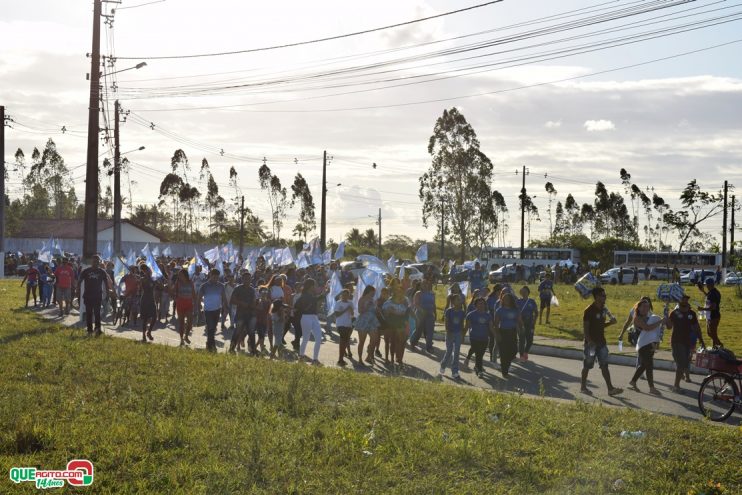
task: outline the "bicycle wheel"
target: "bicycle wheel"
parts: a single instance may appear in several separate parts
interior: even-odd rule
[[[724,373],[717,372],[712,374],[704,379],[699,390],[698,403],[701,413],[710,420],[715,421],[724,421],[731,415],[735,407],[734,401],[735,397],[739,395],[736,385],[732,377]]]

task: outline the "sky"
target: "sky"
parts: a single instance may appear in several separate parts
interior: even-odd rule
[[[579,203],[592,202],[595,182],[601,180],[612,191],[622,192],[618,170],[625,167],[635,182],[678,208],[678,196],[689,180],[696,178],[703,188],[717,192],[725,181],[742,185],[742,1],[680,0],[508,0],[459,13],[371,33],[291,47],[220,56],[167,59],[145,57],[203,54],[255,49],[335,36],[423,18],[474,5],[478,2],[380,0],[371,4],[336,0],[312,2],[287,1],[261,2],[177,0],[125,0],[104,5],[114,25],[101,24],[101,54],[118,57],[104,72],[124,71],[104,78],[109,119],[116,97],[130,114],[121,126],[121,152],[146,147],[126,155],[132,163],[129,177],[124,176],[123,195],[131,189],[134,203],[156,204],[161,181],[177,148],[185,150],[195,179],[202,159],[206,157],[224,198],[235,196],[228,184],[228,169],[234,165],[247,206],[267,220],[270,214],[266,194],[259,189],[257,170],[264,161],[289,189],[297,171],[306,176],[319,208],[323,150],[328,152],[328,237],[339,241],[350,228],[373,229],[381,207],[383,236],[398,234],[432,241],[436,227],[423,228],[417,180],[430,164],[427,143],[442,110],[456,106],[475,129],[483,151],[494,164],[493,187],[502,193],[510,209],[508,244],[518,245],[517,197],[522,177],[514,172],[528,166],[527,188],[541,212],[541,222],[531,222],[531,239],[549,236],[547,181],[552,182],[561,201],[571,193]],[[52,137],[71,171],[79,197],[83,198],[86,143],[92,22],[92,1],[0,1],[0,102],[15,122],[6,132],[6,161],[12,162],[16,148],[28,155]],[[612,13],[652,8],[664,8],[620,19],[604,20]],[[703,225],[703,231],[720,236],[721,215]],[[11,171],[10,196],[21,193],[18,175]],[[284,235],[296,224],[297,210],[287,217]],[[101,159],[111,155],[111,146],[101,141]],[[126,70],[143,61],[148,65],[138,70]],[[470,51],[450,53],[468,44]]]

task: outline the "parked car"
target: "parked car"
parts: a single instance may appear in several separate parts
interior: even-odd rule
[[[600,279],[601,283],[614,285],[619,283],[619,278],[620,268],[612,268],[600,275]],[[623,268],[622,284],[630,284],[633,282],[634,274],[634,270],[630,268]]]
[[[510,265],[505,265],[495,270],[489,272],[488,278],[491,283],[502,282],[515,282],[516,275],[516,264],[508,264]],[[522,265],[517,265],[523,268],[523,276],[527,281],[531,282],[540,267],[534,267]]]
[[[726,285],[742,285],[742,272],[729,272],[726,277],[724,281],[725,286]]]
[[[650,269],[649,280],[658,280],[669,281],[672,276],[672,269],[665,267],[654,267]]]
[[[441,273],[440,268],[436,265],[432,263],[416,263],[414,264],[408,265],[419,270],[421,273],[426,274],[431,267],[432,267],[434,275],[434,280],[437,282],[441,281]]]
[[[408,274],[411,281],[422,281],[424,277],[422,272],[416,268],[411,266],[405,266],[405,274]],[[397,267],[395,271],[395,276],[399,277],[400,267]]]
[[[695,284],[701,282],[710,277],[715,279],[715,272],[711,270],[707,270],[688,270],[688,273],[682,274],[681,272],[680,283],[683,284]]]

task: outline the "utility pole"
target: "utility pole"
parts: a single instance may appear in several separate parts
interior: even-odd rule
[[[735,223],[735,195],[732,195],[731,206],[731,215],[730,236],[730,259],[734,258],[736,261],[735,248],[735,243],[734,239],[736,226]]]
[[[240,256],[242,256],[244,244],[244,215],[245,211],[244,202],[244,194],[241,198],[240,217],[240,231],[239,250]]]
[[[523,166],[522,171],[522,178],[521,201],[521,218],[520,241],[520,256],[521,260],[525,259],[525,218],[526,196],[526,188],[525,184],[526,176],[526,168],[527,167]]]
[[[378,250],[377,257],[381,259],[382,241],[382,223],[381,208],[379,208],[378,217],[378,225],[379,229],[378,234]]]
[[[4,277],[5,243],[5,203],[6,199],[5,194],[5,124],[6,119],[4,106],[0,106],[0,262],[0,278]]]
[[[441,233],[440,231],[441,239],[441,259],[444,260],[445,258],[445,202],[443,198],[441,198]]]
[[[119,131],[120,119],[120,105],[118,100],[115,101],[114,139],[114,195],[113,218],[114,222],[113,231],[113,251],[117,257],[121,252],[121,213],[122,205],[120,185],[120,170],[121,166],[120,145]]]
[[[726,269],[727,263],[727,218],[728,220],[727,211],[728,180],[727,182],[725,179],[724,184],[723,209],[723,216],[722,239],[722,270]]]
[[[326,205],[327,185],[326,176],[327,158],[327,154],[326,149],[323,153],[322,185],[321,214],[320,238],[320,242],[322,253],[325,249],[326,237]]]
[[[99,95],[100,89],[99,85],[100,71],[100,32],[101,0],[94,0],[93,28],[91,62],[88,131],[84,222],[83,247],[83,259],[88,263],[97,251],[97,225],[98,203],[98,146],[99,124]]]

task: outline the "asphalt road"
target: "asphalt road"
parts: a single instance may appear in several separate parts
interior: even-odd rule
[[[372,373],[389,376],[401,375],[418,379],[439,380],[455,385],[480,387],[484,389],[543,396],[559,400],[579,400],[591,403],[600,403],[611,406],[633,408],[695,420],[702,419],[697,404],[697,394],[702,376],[691,374],[692,383],[681,382],[684,394],[670,392],[674,377],[674,372],[655,370],[654,374],[655,384],[662,396],[649,395],[646,380],[639,380],[640,393],[625,389],[635,370],[631,366],[611,365],[609,369],[615,386],[625,388],[624,393],[615,397],[608,396],[606,386],[597,364],[588,377],[588,387],[592,394],[580,394],[580,372],[583,364],[577,360],[531,354],[528,362],[517,362],[512,365],[508,379],[503,378],[496,365],[487,361],[483,378],[478,378],[473,372],[473,359],[471,368],[461,368],[461,379],[452,380],[450,368],[442,378],[439,374],[440,363],[445,349],[445,343],[436,340],[433,353],[406,350],[404,357],[404,367],[398,372],[378,358],[373,366],[358,363],[356,359],[342,371]],[[320,354],[320,362],[325,366],[335,367],[338,359],[337,333],[333,331],[330,335],[324,334]],[[179,346],[180,338],[173,324],[169,323],[165,328],[159,326],[153,331],[154,343],[175,346]],[[109,336],[141,340],[141,325],[136,328],[120,327],[104,324],[104,334]],[[40,311],[45,317],[71,326],[80,324],[76,311],[63,319],[58,316],[58,309]],[[190,349],[204,349],[206,342],[205,327],[201,326],[193,328]],[[218,329],[216,337],[218,352],[224,352],[228,349],[231,331]],[[742,411],[737,411],[727,420],[727,424],[742,425]],[[461,362],[470,346],[463,344]],[[357,357],[354,331],[352,349],[353,355]],[[311,355],[314,343],[310,342],[306,353]],[[287,343],[294,338],[290,333],[286,338]],[[296,361],[295,354],[288,359]]]

